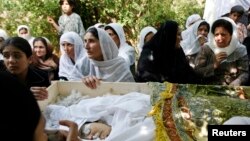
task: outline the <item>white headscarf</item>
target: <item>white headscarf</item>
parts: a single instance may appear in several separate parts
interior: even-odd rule
[[[63,42],[67,42],[74,45],[74,55],[75,53],[74,60],[76,62],[85,56],[86,56],[86,52],[84,46],[83,40],[82,39],[77,33],[73,32],[67,32],[63,34],[60,39],[60,49],[61,53],[59,65],[59,76],[63,76],[64,77],[69,78],[69,77],[72,73],[73,67],[74,69],[75,63],[74,65],[70,58],[65,52],[62,45]]]
[[[141,53],[144,43],[145,38],[148,33],[152,32],[154,35],[157,31],[154,27],[150,26],[146,26],[148,27],[144,27],[141,31],[140,34],[138,47],[139,51],[139,53]]]
[[[194,14],[190,16],[189,16],[186,21],[186,26],[185,24],[186,28],[187,28],[197,21],[200,20],[201,20],[201,16],[198,14]]]
[[[206,20],[200,20],[198,21],[189,27],[187,31],[188,31],[188,36],[185,37],[187,38],[182,38],[184,39],[180,42],[181,46],[182,47],[185,54],[186,55],[192,55],[198,53],[200,50],[200,44],[198,38],[199,40],[200,36],[198,36],[197,31],[198,33],[198,28],[201,23],[205,21]]]
[[[112,82],[134,82],[134,78],[133,78],[132,74],[126,64],[125,60],[122,58],[118,56],[118,49],[115,43],[108,33],[103,29],[94,27],[92,27],[97,29],[100,45],[103,56],[104,61],[98,61],[85,57],[78,61],[75,68],[74,67],[74,72],[71,78],[69,79],[74,80],[79,80],[83,77],[86,76],[93,75],[103,80],[103,81]]]
[[[227,17],[222,17],[217,19],[217,20],[222,19],[229,21],[232,25],[233,29],[232,37],[230,43],[227,47],[223,48],[218,47],[215,41],[214,36],[210,30],[209,36],[208,34],[209,39],[208,43],[206,43],[212,50],[215,54],[222,52],[226,52],[227,56],[227,61],[234,61],[243,56],[247,54],[246,47],[240,43],[238,38],[237,35],[237,30],[235,22],[231,19]],[[236,49],[240,52],[232,56],[230,56]]]
[[[5,30],[1,29],[0,30],[0,37],[2,37],[5,41],[8,37],[8,36]],[[0,60],[3,60],[3,56],[0,52]]]
[[[35,36],[34,38],[31,34],[31,31],[29,27],[26,25],[19,25],[17,29],[18,38],[19,37],[21,37],[27,40],[31,46],[33,50],[33,42],[35,38]],[[27,29],[27,34],[25,36],[20,34],[20,32],[19,32],[21,28],[23,28]]]
[[[0,30],[0,37],[2,37],[5,41],[8,37],[8,35],[5,30],[1,29]]]
[[[116,23],[111,23],[106,26],[109,26],[114,29],[114,30],[117,34],[119,38],[120,42],[119,52],[119,56],[123,57],[127,63],[129,67],[135,63],[135,49],[131,46],[127,44],[125,35],[123,27],[120,24]]]

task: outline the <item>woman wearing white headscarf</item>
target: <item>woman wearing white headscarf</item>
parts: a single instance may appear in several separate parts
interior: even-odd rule
[[[201,50],[198,55],[195,63],[196,67],[195,68],[196,72],[202,75],[204,79],[205,84],[224,85],[231,85],[236,86],[241,85],[245,85],[248,80],[248,70],[249,66],[247,52],[246,47],[240,43],[237,37],[237,32],[235,23],[230,18],[224,17],[215,21],[212,25],[211,32],[209,35],[209,40],[207,44]]]
[[[35,38],[35,37],[32,36],[30,28],[26,25],[20,25],[19,27],[18,25],[17,32],[18,36],[23,38],[27,40],[33,49],[33,42]]]
[[[207,43],[207,37],[210,29],[210,25],[204,20],[199,20],[191,26],[190,27],[188,36],[181,41],[180,44],[183,49],[184,52],[188,60],[191,67],[194,67],[194,61],[197,56],[198,52],[199,52],[201,47],[203,46],[206,41]]]
[[[109,82],[134,82],[134,78],[133,78],[132,74],[126,64],[125,60],[122,58],[118,56],[118,49],[115,43],[105,30],[104,30],[100,28],[92,27],[87,30],[87,31],[84,37],[85,46],[88,57],[85,57],[81,59],[81,60],[77,62],[74,72],[71,78],[71,80],[80,80],[82,79],[84,83],[88,86],[92,88],[96,88],[96,84],[98,84],[100,79],[101,80]]]
[[[5,30],[1,29],[0,30],[0,47],[1,45],[8,37],[8,35]],[[0,54],[0,60],[3,60],[3,57],[1,53]]]
[[[71,75],[72,75],[72,71],[77,61],[81,59],[82,57],[86,56],[86,51],[85,51],[83,42],[81,38],[77,33],[73,32],[65,32],[60,38],[60,48],[61,54],[59,64],[59,79],[64,80],[68,80]]]
[[[135,51],[134,47],[133,47],[128,44],[127,44],[125,35],[123,27],[120,24],[116,23],[111,23],[107,25],[106,24],[105,29],[109,34],[115,42],[117,46],[119,49],[119,55],[117,56],[120,56],[125,59],[126,62],[128,67],[129,67],[135,64]]]
[[[150,26],[146,26],[148,27],[145,27],[141,30],[139,38],[139,45],[138,43],[139,54],[140,54],[143,48],[143,45],[149,40],[150,40],[157,31],[154,27]]]

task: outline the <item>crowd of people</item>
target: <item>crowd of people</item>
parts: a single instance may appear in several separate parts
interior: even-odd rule
[[[21,25],[17,27],[17,36],[9,37],[5,30],[0,29],[0,71],[11,76],[23,85],[26,93],[33,93],[35,100],[43,100],[48,98],[48,91],[45,89],[50,85],[52,80],[69,81],[81,81],[87,86],[94,89],[100,84],[100,81],[113,82],[163,82],[167,81],[172,83],[191,84],[246,86],[250,85],[249,77],[250,36],[247,36],[250,31],[250,9],[246,10],[240,5],[233,6],[229,14],[223,15],[214,21],[211,25],[203,19],[197,14],[191,15],[187,20],[186,29],[182,31],[178,23],[173,20],[167,20],[161,24],[159,28],[148,25],[138,32],[139,37],[138,46],[134,47],[128,44],[122,24],[116,23],[110,23],[90,26],[86,31],[79,15],[74,12],[74,0],[60,0],[60,5],[63,13],[56,23],[52,17],[47,18],[48,22],[57,30],[60,37],[60,56],[53,54],[53,47],[49,40],[45,37],[33,37],[31,31],[27,25]],[[247,25],[239,22],[246,11],[248,11]],[[139,47],[138,62],[136,59],[136,48]],[[38,114],[36,124],[42,119]],[[66,120],[61,124],[70,124]]]

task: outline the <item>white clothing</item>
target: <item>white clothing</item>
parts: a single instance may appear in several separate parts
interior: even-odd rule
[[[114,30],[117,34],[119,38],[120,41],[119,52],[118,56],[120,56],[125,59],[125,60],[128,65],[128,67],[129,67],[135,63],[135,51],[134,47],[133,47],[128,44],[127,44],[125,35],[123,27],[120,24],[116,23],[111,23],[106,26],[109,26],[114,29]]]
[[[154,35],[157,31],[154,27],[150,26],[146,26],[148,27],[144,27],[141,31],[140,34],[138,47],[139,51],[140,54],[142,50],[144,45],[144,42],[146,35],[150,33],[151,31]]]
[[[35,37],[32,36],[30,28],[26,25],[20,25],[20,27],[19,25],[17,29],[18,37],[21,37],[27,40],[29,43],[32,49],[33,49],[33,42],[35,38]],[[19,31],[22,27],[23,28],[27,29],[27,34],[25,35],[21,35],[19,32]]]
[[[192,55],[198,53],[200,50],[200,45],[199,40],[200,36],[198,36],[197,31],[198,33],[198,28],[201,23],[205,21],[204,20],[200,20],[198,21],[189,27],[188,28],[186,31],[188,35],[188,36],[185,37],[187,38],[183,38],[183,39],[180,43],[181,47],[182,47],[185,54],[186,55]]]
[[[72,71],[75,65],[70,58],[65,52],[62,45],[63,42],[67,42],[74,45],[74,55],[75,53],[74,60],[76,62],[85,56],[86,56],[86,52],[84,46],[84,44],[81,37],[76,33],[74,32],[65,32],[60,38],[60,48],[61,54],[59,62],[59,77],[66,77],[68,80],[71,75],[72,75]]]
[[[104,61],[98,61],[85,57],[81,58],[81,60],[76,63],[76,67],[74,68],[72,76],[71,75],[70,80],[80,80],[85,76],[89,76],[91,75],[101,79],[104,81],[111,82],[134,82],[134,79],[132,74],[127,66],[127,65],[124,59],[119,56],[118,55],[118,49],[115,43],[105,30],[100,28],[92,27],[97,29],[100,45],[102,52]]]
[[[189,16],[186,21],[185,27],[188,28],[189,27],[196,22],[196,21],[201,20],[201,16],[198,14],[193,14]]]
[[[246,47],[240,43],[237,37],[237,31],[235,22],[231,19],[227,17],[222,17],[218,19],[224,19],[228,21],[232,24],[233,28],[233,32],[232,37],[230,43],[227,47],[223,48],[218,47],[215,41],[214,36],[210,31],[209,36],[208,34],[209,39],[208,43],[206,43],[212,50],[215,54],[217,54],[221,52],[226,52],[227,56],[228,56],[227,59],[228,62],[232,62],[247,54]],[[235,56],[230,56],[236,49],[240,52],[234,55]]]
[[[55,128],[54,125],[58,125],[58,121],[62,119],[73,120],[78,124],[79,130],[85,122],[93,122],[99,120],[106,122],[109,125],[113,127],[109,135],[104,141],[139,141],[137,140],[146,141],[152,141],[154,138],[155,127],[153,119],[151,117],[146,118],[147,114],[151,109],[150,96],[148,95],[136,92],[132,92],[124,95],[105,95],[101,97],[91,98],[82,100],[77,104],[67,107],[56,105],[48,105],[45,111],[46,124],[46,128]]]

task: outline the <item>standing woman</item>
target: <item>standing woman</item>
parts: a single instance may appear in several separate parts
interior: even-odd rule
[[[118,56],[118,49],[115,43],[106,31],[100,28],[91,27],[87,31],[84,37],[85,46],[87,54],[88,57],[82,58],[78,63],[76,66],[75,71],[73,74],[74,79],[81,80],[89,87],[92,88],[96,88],[96,87],[100,80],[108,82],[134,82],[134,78],[125,61],[122,57]]]
[[[32,51],[30,45],[27,40],[24,39],[20,37],[12,37],[4,41],[1,50],[2,55],[3,53],[4,60],[4,64],[6,68],[6,71],[9,72],[16,77],[32,91],[34,95],[37,100],[42,100],[47,99],[48,95],[48,93],[46,89],[50,84],[49,79],[47,73],[44,72],[40,70],[34,68],[30,66],[31,61]]]
[[[212,25],[211,30],[211,34],[209,34],[209,41],[199,53],[196,59],[195,63],[196,67],[195,68],[196,72],[202,75],[204,79],[204,84],[217,85],[234,85],[232,86],[246,85],[248,79],[248,75],[249,64],[247,52],[246,47],[240,43],[237,37],[237,30],[235,22],[231,19],[227,17],[223,17],[216,20]]]
[[[86,56],[85,54],[86,52],[84,48],[83,40],[82,39],[77,33],[72,31],[73,32],[67,32],[63,34],[60,38],[60,48],[61,54],[59,62],[59,79],[64,80],[68,80],[72,73],[72,69],[74,68],[76,62],[82,58],[82,57]]]
[[[144,45],[143,50],[139,59],[138,64],[136,76],[136,82],[150,82],[148,81],[156,82],[162,82],[167,81],[173,83],[198,83],[198,78],[191,67],[190,67],[188,62],[182,49],[180,46],[181,36],[181,32],[178,26],[178,23],[174,21],[167,21],[162,24],[156,33],[151,40]]]
[[[33,46],[32,64],[33,66],[38,68],[39,69],[43,70],[48,73],[50,82],[52,80],[58,80],[59,63],[59,59],[52,51],[52,47],[49,41],[48,41],[43,37],[38,37],[34,39]]]

